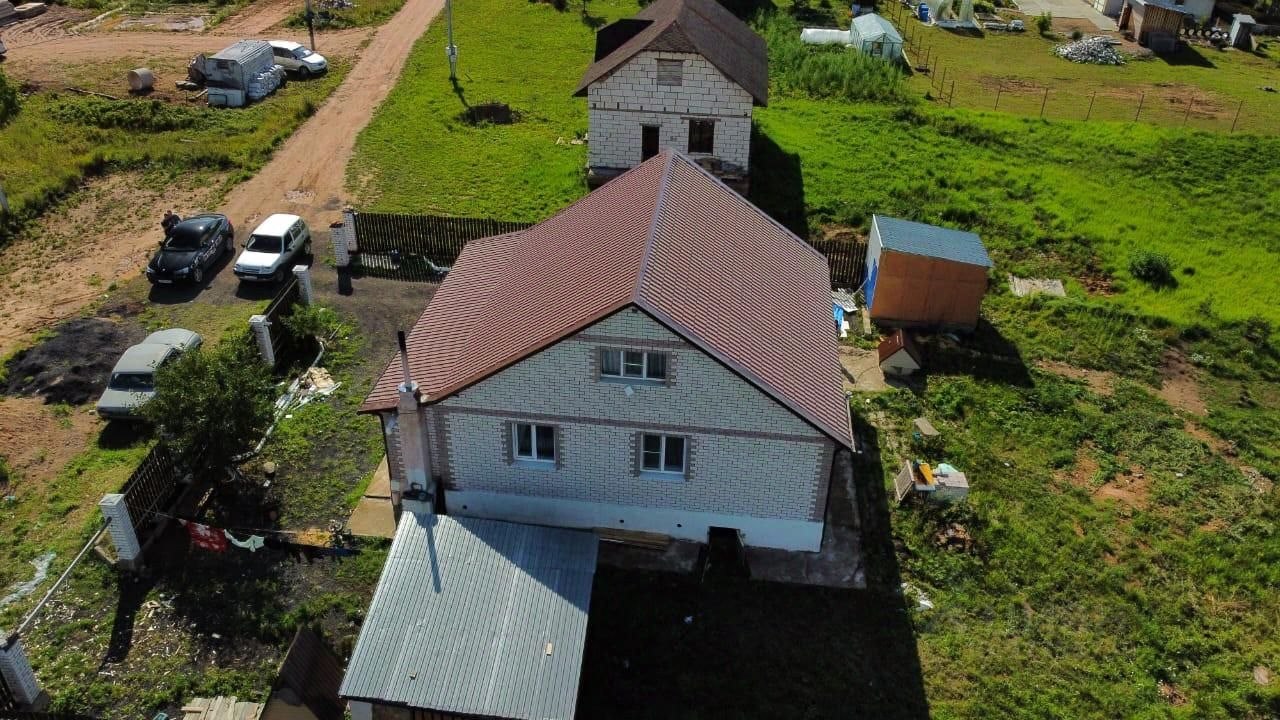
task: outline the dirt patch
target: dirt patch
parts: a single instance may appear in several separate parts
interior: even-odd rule
[[[1201,395],[1195,367],[1189,362],[1181,351],[1174,349],[1168,349],[1163,353],[1160,371],[1162,382],[1158,395],[1175,408],[1200,416],[1207,414],[1207,407]]]
[[[298,4],[292,0],[259,0],[227,20],[217,28],[218,32],[229,34],[260,34],[283,23],[294,13],[300,9]]]
[[[978,79],[978,84],[990,92],[1000,91],[1013,94],[1022,93],[1043,93],[1044,86],[1025,78],[1013,76],[996,77],[992,76],[983,76]]]
[[[91,181],[61,209],[42,218],[33,229],[0,251],[0,283],[6,288],[0,299],[0,357],[9,352],[32,332],[50,327],[69,317],[106,292],[116,280],[137,274],[149,259],[159,236],[159,221],[165,209],[173,207],[182,215],[209,209],[224,178],[220,174],[190,179],[188,187],[173,183],[147,183],[138,173],[120,173]]]
[[[860,234],[856,228],[842,225],[825,225],[821,227],[822,239],[826,241],[845,242],[851,242],[856,243],[863,242],[867,239],[866,235]]]
[[[1216,533],[1226,529],[1229,525],[1225,519],[1221,518],[1216,518],[1200,525],[1198,529],[1204,532],[1212,533]]]
[[[38,397],[2,397],[0,401],[0,452],[12,470],[14,479],[6,493],[18,493],[24,482],[39,482],[52,477],[86,447],[101,422],[88,409],[68,412],[47,405]]]
[[[6,379],[0,390],[9,395],[42,397],[46,403],[83,404],[97,397],[105,387],[111,371],[120,354],[128,347],[142,339],[142,331],[134,325],[101,318],[76,318],[59,326],[54,335],[33,347],[18,352],[5,364]]]
[[[1057,361],[1041,360],[1035,364],[1040,369],[1066,378],[1086,383],[1091,390],[1099,395],[1110,396],[1114,391],[1115,376],[1109,372],[1081,368]]]
[[[19,49],[75,34],[75,26],[93,18],[95,13],[91,11],[74,9],[51,3],[44,14],[6,26],[0,32],[0,37],[10,52]]]
[[[1077,449],[1074,463],[1070,471],[1064,471],[1060,474],[1072,485],[1092,492],[1094,479],[1099,471],[1100,466],[1094,454],[1095,447],[1090,443],[1086,443]]]
[[[1162,697],[1171,704],[1177,706],[1186,705],[1187,699],[1185,695],[1173,685],[1162,680],[1159,684],[1159,690]]]
[[[841,346],[839,356],[840,363],[843,373],[844,386],[846,390],[865,392],[876,392],[885,390],[888,386],[885,381],[884,374],[879,367],[878,354],[875,349],[865,349],[846,346]]]
[[[1147,508],[1150,490],[1149,480],[1144,470],[1136,466],[1127,473],[1117,474],[1115,478],[1098,488],[1093,494],[1095,498],[1115,500],[1119,503],[1132,508],[1142,509]]]

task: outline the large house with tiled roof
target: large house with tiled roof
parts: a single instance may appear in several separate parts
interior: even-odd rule
[[[834,454],[852,443],[847,400],[842,387],[831,309],[829,272],[824,257],[682,154],[664,151],[535,227],[469,243],[407,338],[405,353],[391,362],[361,409],[380,416],[385,430],[394,499],[431,494],[437,508],[456,515],[562,527],[642,532],[705,542],[712,528],[736,529],[745,545],[818,551]]]
[[[668,148],[685,154],[740,187],[745,184],[749,167],[752,112],[755,105],[766,106],[768,91],[767,49],[764,40],[715,0],[655,0],[633,17],[610,24],[597,32],[595,59],[582,78],[575,94],[587,96],[589,113],[589,180],[600,183]]]

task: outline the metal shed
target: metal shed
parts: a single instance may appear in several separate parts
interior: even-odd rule
[[[987,271],[993,265],[978,234],[878,215],[874,215],[868,241],[864,292],[871,319],[883,325],[971,330],[976,327],[980,304],[987,288]]]
[[[470,718],[572,719],[575,711],[598,543],[594,533],[473,518],[434,515],[404,511],[385,566],[338,694],[352,702],[352,719],[429,717],[435,720]]]

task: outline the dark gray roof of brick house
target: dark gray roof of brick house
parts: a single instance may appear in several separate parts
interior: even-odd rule
[[[552,217],[525,230],[468,243],[407,338],[410,371],[426,403],[438,402],[628,307],[642,311],[843,446],[853,446],[832,315],[830,275],[826,258],[684,155],[666,150],[619,176]],[[360,409],[366,413],[395,409],[402,375],[394,357]]]
[[[570,720],[575,713],[598,543],[592,532],[405,511],[339,691],[344,698],[479,717]]]
[[[975,233],[879,215],[873,215],[873,222],[878,230],[882,247],[887,250],[909,254],[943,259],[967,264],[989,267],[993,264],[979,236]]]
[[[749,93],[758,105],[767,106],[768,90],[768,67],[766,42],[748,26],[715,0],[655,0],[630,20],[647,20],[647,26],[631,22],[628,31],[637,30],[631,38],[589,66],[574,94],[584,95],[589,85],[610,74],[641,51],[695,53],[704,57],[722,73]],[[617,39],[617,29],[611,27],[601,31],[614,44]]]

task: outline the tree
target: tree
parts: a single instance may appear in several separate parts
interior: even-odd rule
[[[144,406],[144,416],[155,424],[178,452],[184,454],[204,452],[206,463],[211,467],[220,467],[230,463],[234,457],[251,449],[265,433],[271,422],[275,391],[272,369],[264,364],[254,348],[245,337],[228,338],[214,350],[192,350],[160,368],[156,374],[154,398]]]

